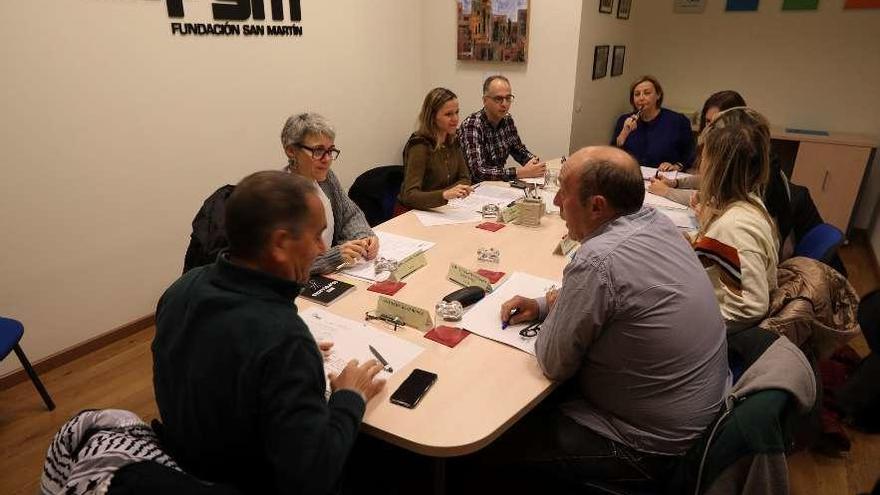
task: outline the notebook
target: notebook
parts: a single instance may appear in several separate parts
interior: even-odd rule
[[[320,275],[313,275],[305,286],[300,295],[305,298],[312,301],[326,306],[341,297],[355,287],[353,284],[348,283]]]

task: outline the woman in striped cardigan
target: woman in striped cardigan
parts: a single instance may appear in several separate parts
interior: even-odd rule
[[[712,282],[728,331],[752,327],[764,318],[768,310],[770,292],[776,287],[779,240],[771,218],[761,198],[768,183],[770,135],[768,122],[761,114],[749,108],[739,107],[721,112],[701,133],[698,144],[702,174],[694,205],[700,227],[692,243]]]

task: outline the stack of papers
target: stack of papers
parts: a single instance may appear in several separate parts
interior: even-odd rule
[[[506,329],[502,329],[500,315],[502,304],[515,296],[519,295],[530,298],[536,298],[545,295],[551,288],[560,286],[560,282],[542,278],[521,272],[513,272],[501,285],[496,288],[483,299],[467,310],[459,326],[471,332],[492,340],[507,344],[533,355],[535,354],[535,341],[537,337],[522,337],[519,332],[529,324],[509,325]]]
[[[433,242],[421,240],[381,231],[374,231],[379,240],[379,252],[377,258],[380,256],[389,259],[400,261],[407,257],[416,253],[425,251],[436,245]],[[341,273],[357,278],[369,281],[376,281],[375,266],[375,260],[360,260],[360,262],[351,267],[341,270]]]

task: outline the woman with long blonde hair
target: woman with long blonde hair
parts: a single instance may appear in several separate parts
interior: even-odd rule
[[[695,208],[700,226],[694,242],[694,247],[711,280],[728,329],[735,330],[752,326],[764,318],[769,306],[769,294],[776,286],[776,272],[779,242],[774,224],[761,198],[768,183],[770,139],[769,124],[761,114],[747,107],[735,107],[720,113],[701,133],[698,143],[701,167],[700,189],[695,196]]]
[[[410,136],[404,148],[403,155],[405,171],[398,202],[407,208],[425,209],[442,206],[452,199],[466,197],[472,190],[470,186],[471,182],[467,166],[455,133],[459,123],[459,106],[457,96],[450,90],[438,87],[431,90],[425,97],[419,116],[419,125],[417,131]]]

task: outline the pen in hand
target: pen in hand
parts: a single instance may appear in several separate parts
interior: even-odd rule
[[[509,325],[510,318],[512,318],[517,315],[520,311],[520,308],[515,308],[510,311],[510,312],[508,321],[503,321],[501,327],[502,330],[505,330]]]

